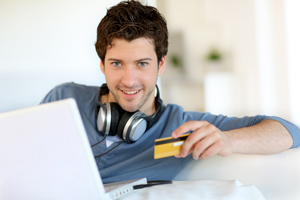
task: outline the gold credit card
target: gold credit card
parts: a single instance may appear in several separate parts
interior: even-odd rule
[[[175,139],[172,137],[163,138],[157,139],[155,140],[154,155],[154,159],[158,159],[171,156],[178,155],[180,152],[182,145],[188,136],[190,134],[186,134],[181,136],[180,137]]]

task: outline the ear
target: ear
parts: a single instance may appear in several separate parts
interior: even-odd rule
[[[101,70],[103,74],[105,74],[104,71],[104,64],[102,60],[101,59],[100,66]]]
[[[159,76],[162,75],[165,69],[166,65],[166,56],[165,54],[159,62],[159,66],[158,73]]]

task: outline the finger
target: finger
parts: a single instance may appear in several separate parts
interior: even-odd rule
[[[213,146],[216,141],[218,141],[219,140],[215,140],[219,138],[217,134],[219,133],[215,132],[211,134],[210,134],[205,137],[195,145],[195,146],[192,153],[194,159],[197,160],[200,156],[201,155],[205,152],[212,146]]]
[[[208,122],[204,121],[188,121],[186,122],[180,126],[175,130],[173,131],[172,136],[173,138],[177,138],[182,135],[190,131],[194,131],[198,129],[203,126],[208,124]]]
[[[206,149],[199,157],[199,158],[204,159],[206,159],[213,156],[218,154],[224,150],[224,146],[222,142],[223,141],[219,141],[215,143]]]
[[[176,158],[183,158],[179,155],[181,154],[177,155],[173,156]]]
[[[201,144],[203,139],[217,130],[215,126],[211,124],[206,124],[208,125],[203,126],[195,131],[191,134],[189,135],[185,141],[182,146],[180,155],[183,157],[186,157],[190,152],[194,151],[194,149],[197,145]]]

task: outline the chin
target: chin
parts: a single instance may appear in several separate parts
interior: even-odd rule
[[[131,108],[126,107],[122,109],[128,112],[135,112],[139,110],[139,108],[135,108],[129,107]]]
[[[137,111],[141,109],[141,105],[139,104],[125,104],[124,107],[128,112],[133,112]]]

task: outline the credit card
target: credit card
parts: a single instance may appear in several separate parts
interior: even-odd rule
[[[155,140],[154,155],[154,159],[158,159],[172,156],[177,155],[179,154],[181,149],[182,145],[188,136],[190,134],[186,134],[181,136],[180,137],[175,139],[172,137],[163,138],[157,139]]]

